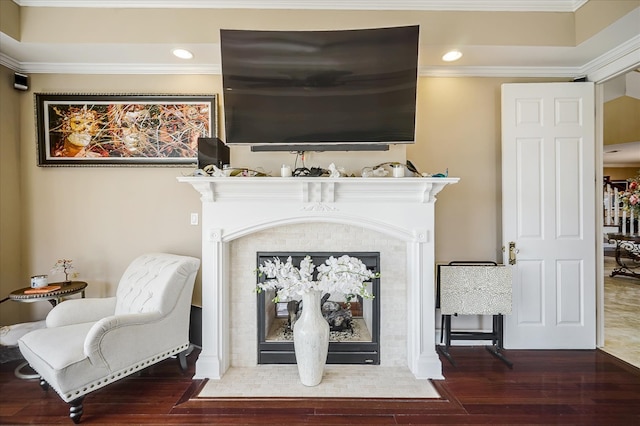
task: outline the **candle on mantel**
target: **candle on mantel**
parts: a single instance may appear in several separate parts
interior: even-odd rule
[[[626,210],[623,210],[622,217],[622,227],[621,232],[622,234],[626,234],[627,230],[626,217]]]
[[[635,233],[634,214],[632,210],[630,213],[630,234],[635,234]]]

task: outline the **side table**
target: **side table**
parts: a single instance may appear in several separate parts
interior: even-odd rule
[[[25,302],[29,303],[39,301],[47,301],[54,307],[62,301],[62,297],[80,293],[82,298],[85,298],[85,290],[88,284],[82,281],[73,281],[69,282],[65,282],[49,283],[50,286],[61,286],[56,290],[40,293],[24,293],[32,288],[26,287],[15,290],[9,294],[8,299],[19,302]],[[40,376],[36,374],[25,374],[20,371],[27,365],[26,361],[16,367],[14,373],[18,378],[27,379],[39,378]]]
[[[16,290],[9,294],[9,299],[14,301],[21,302],[49,301],[52,306],[56,306],[62,299],[62,297],[79,293],[81,293],[83,299],[85,296],[85,289],[88,284],[82,281],[73,281],[64,283],[66,282],[49,283],[50,286],[60,286],[60,289],[48,292],[31,294],[25,292],[25,291],[32,290],[31,287],[27,287]]]

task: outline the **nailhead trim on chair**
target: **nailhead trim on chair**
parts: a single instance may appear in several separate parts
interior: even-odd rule
[[[102,378],[92,383],[85,385],[82,389],[78,389],[64,394],[63,399],[68,402],[69,401],[77,398],[105,386],[131,374],[132,373],[143,369],[148,366],[170,357],[186,350],[189,348],[189,343],[185,344],[165,352],[159,355],[155,355],[151,358],[140,362],[132,366],[120,371],[112,373],[108,378]]]

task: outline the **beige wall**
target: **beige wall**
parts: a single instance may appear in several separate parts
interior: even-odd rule
[[[47,273],[58,258],[72,258],[81,277],[90,283],[86,294],[91,298],[113,295],[120,276],[133,257],[148,251],[168,251],[201,257],[200,226],[189,226],[190,212],[200,212],[199,194],[190,186],[177,183],[176,177],[193,172],[191,168],[85,167],[37,167],[33,92],[87,93],[164,93],[189,94],[220,93],[220,76],[185,76],[55,75],[33,74],[29,93],[20,95],[21,168],[23,177],[21,215],[24,226],[20,278],[26,281],[30,275]],[[437,204],[436,257],[438,261],[467,259],[501,260],[500,173],[500,88],[502,83],[532,80],[489,78],[421,78],[419,83],[417,143],[408,147],[396,146],[386,153],[309,153],[305,165],[326,167],[331,162],[357,173],[364,165],[374,165],[384,161],[408,158],[422,171],[434,173],[449,169],[450,175],[461,177],[460,183],[447,188],[439,195]],[[282,162],[293,163],[293,155],[286,153],[255,153],[232,148],[231,165],[277,171]],[[42,318],[49,309],[48,304],[30,304],[31,318]],[[201,296],[199,278],[193,300],[198,304]]]
[[[24,282],[21,266],[21,251],[22,243],[21,232],[22,226],[20,158],[21,154],[20,121],[19,109],[20,101],[29,95],[13,89],[13,72],[4,66],[0,66],[0,299],[4,298],[15,288],[22,287]],[[8,301],[0,304],[0,325],[22,322],[29,320],[29,311],[20,307],[18,303]]]
[[[22,41],[52,43],[77,42],[80,36],[84,42],[113,43],[146,43],[175,42],[177,34],[181,43],[215,43],[219,41],[219,28],[248,29],[325,29],[412,25],[421,25],[421,49],[425,51],[438,44],[455,46],[461,41],[473,40],[473,45],[576,46],[639,6],[640,0],[590,0],[575,12],[494,12],[389,10],[380,11],[359,10],[188,9],[104,8],[74,8],[20,7],[20,32],[13,31],[10,35]],[[8,0],[1,0],[4,16],[8,10],[15,16],[15,4]],[[127,31],[94,31],[98,28],[127,28]],[[5,20],[15,26],[16,18]],[[71,25],[60,24],[72,21]]]
[[[54,43],[77,42],[80,33],[84,42],[131,43],[145,43],[174,42],[178,33],[182,43],[219,43],[219,29],[315,29],[362,28],[407,25],[420,25],[420,47],[426,49],[432,44],[450,44],[454,46],[461,40],[473,40],[475,45],[510,45],[573,46],[575,39],[574,14],[569,12],[552,13],[536,12],[521,13],[515,12],[418,11],[322,10],[199,9],[117,9],[100,9],[98,14],[94,8],[59,8],[23,7],[21,40],[27,42],[45,42]],[[96,26],[103,28],[127,28],[127,31],[95,31]],[[59,25],[69,19],[73,19],[73,25]]]
[[[626,180],[640,176],[640,167],[621,167],[609,168],[605,167],[603,170],[603,176],[609,176],[611,181],[617,181]]]
[[[640,141],[640,99],[633,98],[628,96],[622,96],[604,104],[603,138],[605,145],[616,144]]]
[[[21,9],[14,1],[0,1],[0,31],[9,36],[17,40],[20,38],[20,15]]]
[[[640,6],[640,0],[590,0],[575,12],[575,24],[576,46],[601,31],[613,22]]]

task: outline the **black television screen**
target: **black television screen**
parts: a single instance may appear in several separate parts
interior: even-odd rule
[[[417,81],[419,26],[371,29],[319,31],[282,31],[220,30],[226,143],[230,145],[248,145],[276,149],[291,150],[298,145],[303,150],[358,149],[355,145],[370,146],[414,142]]]

